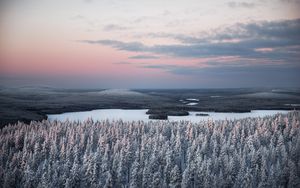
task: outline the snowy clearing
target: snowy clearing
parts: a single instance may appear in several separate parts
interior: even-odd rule
[[[188,103],[185,105],[193,106],[199,104],[196,102],[190,102],[192,103]]]
[[[199,101],[199,99],[191,98],[187,98],[186,101]]]

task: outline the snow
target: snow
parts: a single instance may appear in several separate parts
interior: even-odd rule
[[[220,98],[221,96],[216,95],[214,96],[209,96],[212,98]]]
[[[189,98],[187,98],[186,101],[199,101],[199,99]]]
[[[186,105],[190,105],[191,106],[199,104],[196,102],[189,102],[191,103],[187,103]]]
[[[218,112],[189,112],[189,116],[168,116],[168,119],[172,121],[177,121],[184,120],[193,122],[197,122],[205,120],[215,120],[236,119],[240,119],[249,117],[253,118],[260,117],[271,116],[279,113],[286,114],[290,111],[284,110],[252,110],[251,112],[243,113],[238,113]],[[200,113],[207,114],[210,116],[196,116],[196,114],[201,114]]]
[[[297,107],[300,106],[300,104],[284,104],[287,106]]]
[[[300,134],[299,129],[300,114],[298,110],[287,115],[267,117],[263,119],[257,118],[248,118],[241,120],[208,122],[204,121],[194,124],[187,122],[153,121],[149,123],[145,122],[104,121],[100,122],[90,121],[81,123],[75,122],[59,122],[34,121],[29,124],[21,122],[3,128],[0,132],[0,148],[1,158],[0,167],[2,175],[0,179],[0,187],[173,187],[226,187],[245,187],[245,178],[254,187],[265,185],[269,187],[299,187],[298,167],[298,160]],[[270,111],[253,111],[253,114],[265,115],[274,113]],[[127,113],[133,111],[115,110],[116,112]],[[255,170],[248,171],[255,164]],[[269,140],[276,140],[275,144]]]
[[[257,92],[255,93],[248,94],[238,95],[238,96],[242,97],[246,97],[261,98],[299,98],[299,97],[294,95],[288,94],[277,93],[267,92]]]
[[[150,121],[146,113],[147,109],[132,110],[114,109],[99,109],[101,110],[96,110],[80,112],[74,112],[59,114],[48,115],[48,119],[51,121],[58,120],[63,121],[67,120],[74,121],[83,121],[91,117],[93,120],[107,120],[105,119],[113,120],[117,120],[121,119],[124,121],[139,121],[137,120]],[[193,122],[197,122],[205,120],[217,120],[234,119],[238,119],[250,117],[261,117],[274,115],[278,113],[286,114],[290,111],[284,110],[254,110],[247,113],[234,113],[212,112],[197,112],[191,111],[188,116],[168,116],[168,121],[177,121],[184,120]],[[204,113],[210,116],[195,116],[200,113]]]
[[[94,120],[104,120],[108,119],[113,120],[117,120],[121,119],[125,121],[135,121],[142,120],[147,121],[149,116],[145,113],[149,110],[145,109],[139,110],[133,110],[113,109],[99,109],[101,110],[97,110],[78,112],[72,112],[60,114],[48,115],[48,119],[51,121],[56,120],[54,119],[64,121],[68,119],[68,120],[75,121],[80,120],[78,121],[83,121],[89,118],[91,118]]]
[[[90,92],[93,94],[103,95],[114,96],[146,96],[145,94],[135,91],[127,89],[108,89],[98,92]]]

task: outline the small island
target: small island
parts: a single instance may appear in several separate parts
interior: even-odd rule
[[[150,109],[145,113],[148,114],[149,114],[149,119],[154,119],[167,120],[168,118],[168,116],[188,116],[189,114],[189,112],[184,110],[180,110],[172,109],[162,108],[164,109]]]
[[[196,116],[209,116],[209,114],[203,113],[197,113]]]
[[[150,116],[149,114],[149,119],[164,120],[168,120],[168,116],[165,114],[151,114]]]

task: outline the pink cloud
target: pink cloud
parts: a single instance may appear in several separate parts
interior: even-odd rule
[[[272,48],[256,48],[255,50],[256,52],[260,52],[265,53],[274,51],[274,49]]]

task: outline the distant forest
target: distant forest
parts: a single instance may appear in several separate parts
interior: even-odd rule
[[[300,187],[300,113],[295,111],[285,115],[279,115],[261,118],[249,118],[238,120],[210,121],[202,121],[198,123],[193,123],[186,121],[171,122],[167,121],[155,121],[149,122],[137,121],[133,122],[115,121],[104,121],[96,122],[89,120],[82,122],[65,122],[53,121],[32,122],[29,124],[19,123],[7,126],[0,130],[0,187],[119,187],[123,188],[132,187],[142,188],[151,187],[173,188],[188,187]]]

